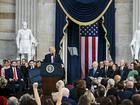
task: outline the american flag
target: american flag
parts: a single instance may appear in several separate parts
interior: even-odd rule
[[[98,22],[95,23],[91,25],[84,26],[80,26],[80,45],[81,61],[81,74],[82,78],[85,78],[87,76],[88,72],[88,71],[92,66],[92,62],[96,60],[97,62],[98,58],[98,34],[99,32],[98,25],[99,27]]]

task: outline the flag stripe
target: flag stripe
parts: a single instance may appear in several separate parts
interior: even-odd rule
[[[93,49],[92,48],[93,44],[92,46],[92,41],[93,37],[88,37],[89,41],[88,44],[88,48],[89,52],[88,50],[89,54],[88,58],[89,60],[89,67],[88,65],[89,69],[92,67],[92,58],[93,54],[92,56],[92,51]]]
[[[85,49],[86,47],[85,54],[85,75],[89,74],[88,73],[88,37],[85,37]]]
[[[96,56],[96,61],[98,61],[98,37],[96,37],[96,45],[95,43],[96,47],[96,55],[95,58]]]
[[[92,39],[92,46],[93,44],[92,51],[92,62],[96,60],[95,59],[96,52],[95,51],[96,49],[95,45],[96,47],[95,43],[96,41],[94,36]]]
[[[82,62],[81,57],[80,58],[80,68],[81,78],[82,76],[82,65],[81,67]],[[81,46],[82,46],[81,42],[81,40],[82,42],[81,37],[79,37],[80,46],[80,57],[81,55],[82,51],[81,50]],[[80,27],[79,28],[80,30]]]
[[[81,67],[82,71],[81,72],[82,76],[80,77],[84,78],[85,76],[85,38],[83,37],[81,37]]]

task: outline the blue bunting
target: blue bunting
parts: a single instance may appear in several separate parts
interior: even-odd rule
[[[59,4],[67,16],[70,18],[70,17],[80,22],[88,22],[94,20],[98,18],[99,21],[99,19],[106,11],[110,4],[111,4],[112,0],[58,0]]]

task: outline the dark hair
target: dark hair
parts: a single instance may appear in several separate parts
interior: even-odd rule
[[[77,88],[81,88],[85,89],[86,87],[86,81],[84,80],[79,80],[76,85]]]
[[[101,86],[98,86],[97,92],[98,96],[104,96],[105,92],[105,87],[103,85],[99,85]]]
[[[5,63],[9,63],[10,62],[6,59],[3,60],[4,65]]]
[[[140,103],[140,94],[136,94],[132,96],[132,101],[134,104],[135,105],[139,105]]]
[[[140,83],[140,76],[137,76],[136,79],[137,82]]]
[[[134,59],[134,64],[135,62],[139,63],[139,60],[138,59]]]
[[[12,60],[11,63],[16,62],[17,64],[17,61],[16,60]]]
[[[101,83],[104,87],[105,85],[105,89],[107,87],[108,81],[107,83],[108,79],[104,78],[101,80]]]
[[[34,62],[34,60],[30,60],[29,63],[32,62]]]
[[[121,103],[121,105],[133,105],[133,102],[132,101],[128,99],[124,99]]]
[[[116,84],[118,89],[120,90],[124,89],[124,83],[125,82],[121,81]]]
[[[22,96],[21,97],[19,101],[19,105],[37,105],[37,101],[36,103],[35,99],[33,99],[29,94],[25,94]]]
[[[54,103],[51,97],[44,97],[42,100],[42,104],[40,105],[54,105]]]
[[[62,104],[60,105],[73,105],[69,102],[62,102]]]
[[[136,89],[139,91],[140,91],[140,83],[136,83],[134,84]]]
[[[79,99],[78,105],[90,105],[90,101],[86,95],[82,95]]]
[[[113,103],[111,99],[107,97],[103,97],[105,98],[102,98],[100,105],[113,105]]]
[[[111,66],[115,65],[116,66],[116,70],[120,69],[119,68],[117,64],[116,63]]]
[[[113,105],[117,105],[117,98],[113,95],[109,95],[108,98],[111,99],[111,100],[113,104]]]
[[[22,62],[23,60],[27,62],[27,59],[26,58],[22,58]]]

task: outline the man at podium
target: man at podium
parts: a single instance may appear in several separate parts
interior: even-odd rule
[[[42,61],[45,63],[53,63],[51,64],[56,63],[62,64],[61,65],[63,69],[64,67],[64,66],[61,58],[59,54],[56,54],[56,51],[54,47],[50,47],[49,50],[49,54],[47,54],[45,55],[45,59]]]
[[[56,92],[57,90],[55,84],[58,81],[64,79],[65,73],[64,66],[61,58],[60,55],[56,54],[56,51],[54,47],[50,47],[49,49],[49,53],[45,55],[45,60],[44,58],[43,63],[41,67],[42,84],[43,88],[42,86],[43,90],[43,95],[51,95],[52,92]]]

